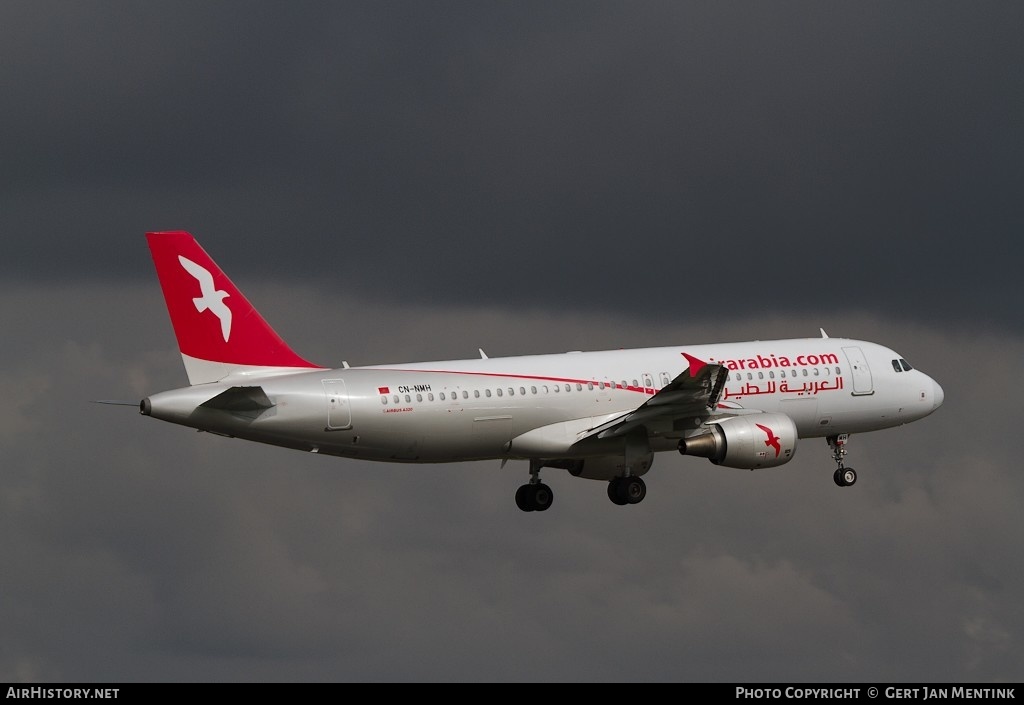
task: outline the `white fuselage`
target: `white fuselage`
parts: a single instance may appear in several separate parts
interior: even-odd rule
[[[635,410],[688,367],[683,353],[731,370],[717,411],[724,413],[772,412],[790,416],[802,438],[871,431],[900,425],[927,416],[942,403],[942,390],[929,376],[900,364],[901,355],[871,342],[834,338],[813,338],[446,361],[354,368],[234,374],[223,381],[155,394],[146,400],[151,416],[212,432],[324,454],[397,462],[445,462],[495,458],[551,458],[606,453],[607,447],[571,447],[583,432]],[[203,408],[202,403],[231,387],[260,386],[273,406],[257,410],[240,409],[231,413]],[[689,430],[679,425],[649,429],[651,451],[672,450]]]

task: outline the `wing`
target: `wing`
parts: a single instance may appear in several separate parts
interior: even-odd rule
[[[591,430],[583,438],[612,438],[626,435],[638,427],[646,427],[649,435],[653,432],[662,435],[695,427],[694,419],[701,421],[714,413],[728,378],[728,370],[721,365],[705,363],[686,354],[690,366],[637,409]]]

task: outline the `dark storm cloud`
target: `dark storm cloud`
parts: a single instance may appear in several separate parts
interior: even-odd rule
[[[146,229],[187,227],[199,233],[212,251],[239,251],[237,267],[288,278],[314,276],[341,290],[371,290],[379,297],[456,302],[466,296],[517,305],[632,311],[640,298],[663,315],[740,315],[770,306],[822,314],[879,308],[900,316],[1017,327],[1008,241],[1024,224],[1020,202],[1022,153],[1021,10],[1016,4],[897,6],[890,4],[542,4],[304,3],[295,5],[78,3],[71,5],[5,4],[0,78],[9,107],[4,116],[3,221],[13,243],[3,266],[25,276],[109,276],[114,254]],[[693,311],[690,296],[713,290],[715,308]],[[286,251],[315,253],[319,268],[306,257],[277,257]]]

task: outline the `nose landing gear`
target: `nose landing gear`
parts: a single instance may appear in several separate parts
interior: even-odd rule
[[[855,484],[857,479],[857,474],[854,468],[844,467],[844,458],[847,453],[845,446],[848,442],[849,434],[837,434],[839,435],[828,436],[826,439],[832,451],[833,458],[837,465],[833,478],[836,485],[842,487],[851,486]]]

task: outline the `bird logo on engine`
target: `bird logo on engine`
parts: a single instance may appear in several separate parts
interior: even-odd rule
[[[767,439],[764,444],[775,449],[775,457],[779,456],[781,452],[780,437],[774,434],[774,432],[769,428],[760,424],[754,424],[761,430],[766,433]]]

